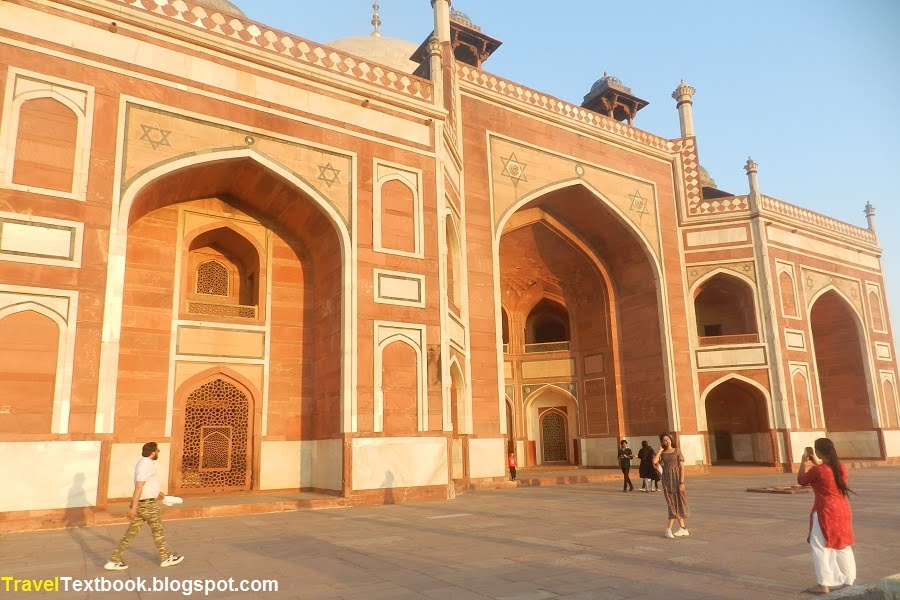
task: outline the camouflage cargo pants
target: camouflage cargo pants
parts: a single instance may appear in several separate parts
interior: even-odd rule
[[[145,522],[149,524],[152,532],[154,542],[159,553],[161,561],[167,559],[170,553],[165,540],[163,529],[159,504],[155,501],[139,502],[137,513],[130,523],[128,529],[116,549],[110,561],[121,562],[123,553],[141,529]]]

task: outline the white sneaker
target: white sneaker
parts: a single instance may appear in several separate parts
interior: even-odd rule
[[[674,535],[671,529],[666,529],[664,538],[665,537],[670,539],[674,539],[675,536]]]
[[[685,528],[680,528],[679,530],[674,533],[674,537],[688,537],[689,535],[689,531]]]
[[[107,570],[113,571],[126,570],[129,566],[121,562],[108,561],[104,567]]]
[[[160,567],[167,567],[176,565],[182,562],[185,557],[172,553],[174,554],[170,554],[168,558],[160,563]]]

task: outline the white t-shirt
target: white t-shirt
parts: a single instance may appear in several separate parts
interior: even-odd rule
[[[140,498],[141,500],[151,498],[156,499],[161,491],[159,479],[155,467],[154,461],[148,457],[142,457],[137,463],[135,469],[135,483],[140,482],[144,482]]]

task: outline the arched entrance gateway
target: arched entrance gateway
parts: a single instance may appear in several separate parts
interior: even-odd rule
[[[339,438],[343,425],[342,395],[346,372],[341,360],[348,315],[343,294],[347,240],[322,199],[314,199],[295,175],[295,181],[265,165],[263,157],[241,156],[188,165],[149,180],[135,197],[127,215],[127,231],[119,231],[126,246],[114,429],[120,437],[171,439],[170,485],[180,493],[296,487],[341,487],[341,453],[321,452],[331,462],[313,465],[321,480],[315,486],[309,466],[299,472],[284,461],[283,452],[316,456],[316,445]]]
[[[869,367],[866,357],[861,322],[851,303],[835,289],[831,289],[816,297],[810,309],[810,319],[812,334],[812,343],[825,426],[828,435],[834,442],[841,457],[866,458],[883,457],[877,434],[871,397]]]
[[[505,383],[521,394],[523,415],[515,415],[524,425],[526,457],[528,464],[551,462],[592,465],[614,464],[618,439],[622,434],[651,436],[669,427],[659,293],[657,286],[660,276],[646,244],[635,226],[598,194],[578,182],[514,204],[501,220],[499,243],[500,283],[504,328]]]

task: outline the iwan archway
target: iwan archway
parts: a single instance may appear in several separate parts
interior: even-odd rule
[[[871,374],[861,319],[850,301],[835,288],[829,288],[814,297],[810,305],[809,316],[812,333],[812,343],[818,384],[827,435],[833,440],[840,456],[851,458],[883,458],[883,452],[878,439],[876,417],[877,411],[872,401]]]
[[[224,448],[251,436],[246,445],[248,479],[212,485],[214,489],[309,487],[342,489],[340,434],[355,427],[349,385],[352,372],[349,355],[352,311],[349,234],[338,212],[299,177],[261,155],[248,150],[222,152],[176,161],[138,178],[125,194],[112,233],[101,373],[113,373],[112,382],[102,379],[97,428],[115,430],[118,438],[130,441],[140,421],[141,437],[171,438],[174,447],[196,446],[194,426],[202,428],[202,449]],[[183,383],[206,369],[228,367],[250,382],[240,394],[228,387],[231,409],[245,401],[249,422],[191,424],[190,406],[214,403],[212,387],[183,392]],[[279,451],[308,456],[327,456],[326,463],[282,469]],[[209,469],[244,459],[235,455],[226,460],[220,451]],[[265,436],[274,436],[278,444],[266,444]]]
[[[670,402],[671,374],[667,370],[668,337],[662,334],[666,321],[661,288],[662,270],[642,232],[610,202],[581,182],[567,182],[526,197],[509,208],[500,219],[495,240],[499,275],[496,312],[500,332],[504,311],[508,322],[509,343],[504,343],[504,361],[512,364],[512,379],[502,383],[519,388],[553,384],[577,396],[581,428],[577,433],[579,458],[587,465],[614,464],[618,437],[624,435],[655,435],[674,426],[674,409]]]

